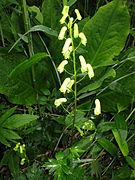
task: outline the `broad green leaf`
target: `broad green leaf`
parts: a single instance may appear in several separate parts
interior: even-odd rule
[[[9,143],[3,135],[2,130],[0,133],[0,142],[5,145],[9,147],[11,147],[10,143]]]
[[[103,133],[101,132],[105,132],[113,129],[114,128],[116,128],[115,123],[113,122],[103,122],[99,123],[97,127],[97,131]]]
[[[117,156],[118,150],[116,146],[111,142],[110,141],[110,140],[104,138],[100,138],[99,140],[98,138],[98,143],[108,152],[113,156]]]
[[[123,144],[121,138],[117,129],[112,129],[113,134],[118,145],[123,155],[123,156],[127,156],[129,151],[128,150],[128,146],[127,141],[124,141]]]
[[[8,118],[6,122],[2,124],[2,128],[3,127],[10,129],[14,129],[19,128],[31,122],[35,121],[38,117],[37,115],[23,114],[16,114],[14,115],[9,118]]]
[[[3,137],[7,140],[11,141],[15,139],[21,139],[21,138],[18,134],[13,131],[9,129],[6,129],[2,127],[0,127],[0,130]]]
[[[62,16],[61,13],[62,7],[58,2],[57,0],[44,0],[43,5],[42,3],[42,7],[43,23],[44,25],[51,28],[55,30],[57,30],[60,28],[60,24],[59,21]]]
[[[124,143],[125,139],[126,141],[127,135],[127,126],[124,118],[121,114],[117,114],[114,119],[115,119],[115,121],[116,127],[119,133],[120,137],[122,141],[121,143]]]
[[[20,74],[26,70],[27,69],[28,69],[33,65],[37,63],[42,59],[48,56],[46,53],[38,53],[36,54],[29,59],[26,60],[15,67],[9,75],[9,78],[14,78],[14,77],[19,75],[17,74]]]
[[[4,123],[7,119],[8,118],[13,114],[16,109],[16,107],[14,107],[10,109],[5,112],[0,118],[0,125],[1,127],[2,123]]]
[[[128,156],[127,155],[126,160],[131,167],[135,170],[135,161],[132,157]]]
[[[85,122],[89,120],[83,116],[86,114],[80,111],[77,111],[76,115],[76,119],[75,123],[78,127],[82,127]],[[68,114],[65,120],[66,127],[70,126],[71,129],[74,117],[74,112],[70,112],[72,113]]]
[[[0,93],[5,95],[9,101],[15,104],[22,104],[29,105],[36,104],[37,102],[37,92],[42,96],[41,88],[42,89],[52,89],[57,86],[56,85],[58,80],[56,74],[55,74],[53,65],[49,58],[48,57],[45,61],[44,59],[37,63],[35,67],[34,66],[35,74],[35,87],[34,89],[33,84],[31,72],[31,68],[26,70],[17,76],[16,76],[12,79],[9,80],[8,76],[16,67],[17,66],[22,63],[26,60],[26,56],[25,56],[21,53],[19,53],[15,51],[8,53],[8,49],[6,48],[0,48]]]
[[[109,68],[105,74],[100,78],[91,83],[90,83],[79,91],[78,94],[78,95],[82,93],[84,93],[88,91],[92,91],[100,87],[105,79],[111,77],[115,77],[116,74],[114,69],[110,68],[112,69]]]
[[[128,10],[122,0],[113,0],[113,1],[104,6],[100,8],[99,9],[95,15],[86,23],[83,29],[83,31],[85,34],[87,38],[87,43],[86,50],[88,50],[88,53],[86,54],[87,58],[86,58],[89,63],[95,68],[103,66],[106,66],[114,64],[113,57],[119,55],[125,44],[126,39],[129,33],[130,21]]]

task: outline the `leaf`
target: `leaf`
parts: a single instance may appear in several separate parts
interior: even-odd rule
[[[106,132],[113,129],[114,127],[115,129],[115,123],[113,122],[103,122],[99,123],[97,127],[97,131],[102,133],[105,132]]]
[[[42,59],[48,56],[46,53],[38,53],[36,54],[29,59],[26,60],[18,65],[13,69],[9,75],[9,77],[10,79],[15,77],[16,76],[17,76],[23,72],[27,69],[28,69],[33,65],[37,63]]]
[[[42,13],[41,13],[39,8],[36,6],[30,6],[32,7],[28,7],[28,10],[31,12],[37,13],[36,14],[35,18],[42,24],[43,22],[43,18]]]
[[[117,114],[114,119],[115,119],[115,121],[116,127],[119,133],[121,140],[122,140],[121,143],[125,143],[123,142],[126,140],[127,136],[127,126],[125,120],[121,114]]]
[[[43,4],[42,2],[42,7],[43,23],[44,25],[51,28],[55,30],[57,30],[61,27],[59,21],[62,15],[61,14],[62,7],[61,6],[58,2],[57,0],[44,0]]]
[[[119,55],[125,44],[126,39],[129,33],[130,21],[128,10],[124,3],[120,0],[113,0],[113,1],[104,6],[100,8],[99,9],[95,15],[86,23],[83,29],[83,31],[85,34],[87,38],[88,44],[87,42],[86,50],[88,50],[88,53],[86,54],[87,58],[86,58],[89,62],[94,68],[111,65],[114,64],[113,57]]]
[[[22,39],[28,34],[32,32],[35,32],[40,31],[45,33],[49,35],[57,37],[58,35],[58,33],[54,30],[46,26],[41,25],[38,25],[34,26],[28,31],[19,38],[13,45],[10,49],[9,52],[11,52],[13,48],[17,45],[20,40]]]
[[[14,107],[10,109],[5,112],[0,118],[0,125],[2,125],[7,119],[9,117],[13,114],[16,109],[16,107]]]
[[[11,141],[15,139],[21,139],[21,138],[18,134],[11,130],[3,128],[0,128],[1,133],[3,137],[7,140]]]
[[[100,87],[105,79],[109,78],[110,77],[115,77],[116,74],[114,69],[110,68],[107,70],[107,71],[102,77],[95,81],[91,83],[90,83],[79,91],[78,94],[79,95],[82,93],[84,93],[88,91],[92,91]]]
[[[40,89],[52,89],[56,86],[58,81],[56,76],[53,70],[54,70],[52,63],[48,57],[45,61],[44,59],[37,63],[35,67],[34,66],[35,74],[35,78],[34,87],[33,84],[31,72],[31,69],[27,69],[23,72],[17,76],[14,76],[14,78],[9,80],[8,76],[16,67],[17,66],[22,63],[26,60],[26,56],[25,56],[21,53],[19,53],[15,51],[8,53],[8,49],[6,48],[0,48],[0,93],[5,95],[7,97],[8,101],[12,102],[14,104],[18,104],[29,105],[36,104],[37,102],[37,93],[42,96],[43,94]]]
[[[6,122],[2,124],[2,128],[3,127],[10,129],[16,129],[21,127],[31,122],[36,120],[38,117],[37,115],[23,114],[16,114],[12,116],[6,120]]]
[[[10,143],[6,140],[6,137],[5,139],[3,135],[0,131],[0,142],[5,145],[9,147],[11,147]]]
[[[78,127],[82,127],[84,123],[85,122],[89,120],[83,116],[86,114],[81,111],[77,111],[76,115],[76,119],[75,123]],[[71,129],[72,126],[70,125],[72,125],[74,117],[74,112],[70,112],[72,113],[68,114],[65,120],[66,127],[70,126]]]
[[[127,163],[135,170],[135,161],[132,157],[128,156],[126,158]]]
[[[69,6],[75,5],[74,4],[78,1],[76,0],[69,0],[70,1],[66,4]]]
[[[111,142],[110,141],[110,140],[104,138],[100,138],[99,140],[98,138],[98,143],[108,152],[113,156],[115,156],[116,157],[118,152],[117,147]]]
[[[128,150],[128,146],[127,141],[124,141],[123,144],[121,138],[117,129],[112,129],[113,134],[117,143],[118,144],[121,151],[123,155],[123,156],[127,156],[129,151]]]

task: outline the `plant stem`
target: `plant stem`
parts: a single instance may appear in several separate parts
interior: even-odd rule
[[[70,26],[70,35],[72,44],[73,54],[73,59],[74,73],[74,88],[75,86],[74,93],[74,101],[75,101],[74,114],[73,125],[73,129],[74,129],[76,118],[77,104],[77,77],[76,64],[75,49],[73,39],[72,33],[72,29]]]
[[[23,0],[23,8],[24,14],[25,28],[26,32],[30,30],[29,17],[28,13],[27,8],[26,0]],[[28,44],[29,56],[32,57],[34,55],[32,41],[31,33],[28,33],[27,38],[28,36]],[[35,75],[34,66],[32,66],[32,75],[33,85],[35,81]]]
[[[2,43],[4,48],[5,47],[4,36],[3,37],[3,32],[1,24],[0,25],[0,31]]]

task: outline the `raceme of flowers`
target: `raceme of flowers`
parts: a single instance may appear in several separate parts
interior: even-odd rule
[[[79,31],[78,25],[76,21],[79,20],[79,22],[82,18],[78,9],[75,9],[76,18],[74,21],[74,18],[69,16],[69,6],[64,6],[62,12],[62,19],[61,17],[60,22],[63,26],[61,29],[59,34],[58,37],[59,40],[66,40],[62,49],[62,53],[64,57],[64,59],[60,64],[57,69],[60,74],[65,71],[65,66],[67,65],[70,58],[71,58],[71,54],[73,50],[73,39],[79,38],[80,40],[79,46],[77,48],[82,44],[82,45],[86,46],[87,42],[87,39],[84,33]],[[87,72],[88,75],[90,79],[93,77],[94,77],[94,72],[92,66],[89,64],[87,64],[83,56],[81,54],[79,57],[81,65],[81,71],[82,73]],[[73,76],[72,78],[68,77],[63,81],[63,82],[59,90],[63,93],[63,94],[72,92],[72,87],[74,83]],[[55,103],[56,107],[60,106],[63,103],[67,101],[67,99],[65,98],[58,98],[60,99],[56,99],[54,105]],[[67,31],[70,32],[68,36],[67,34],[68,34]],[[67,22],[68,20],[68,24]]]

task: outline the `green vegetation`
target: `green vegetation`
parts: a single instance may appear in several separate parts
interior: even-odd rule
[[[135,179],[135,152],[134,148],[135,128],[135,109],[134,105],[135,99],[135,50],[134,46],[135,42],[135,2],[132,0],[99,0],[95,1],[87,0],[83,1],[79,0],[45,0],[41,1],[11,0],[1,0],[0,3],[0,106],[0,179],[31,180],[43,179],[68,180],[93,180],[97,179],[106,180],[112,179],[119,180]]]

